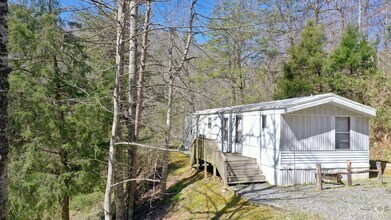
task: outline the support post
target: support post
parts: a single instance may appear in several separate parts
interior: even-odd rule
[[[349,161],[347,163],[347,174],[348,186],[350,186],[351,188],[352,184],[352,163],[353,162]]]
[[[203,164],[204,168],[204,179],[208,178],[207,177],[207,167],[208,165],[206,161],[204,161],[204,166]]]
[[[321,191],[322,189],[322,183],[321,168],[321,164],[316,164],[316,176],[317,190]]]
[[[383,179],[382,170],[381,163],[382,162],[378,161],[377,160],[376,165],[378,172],[377,181],[380,185],[381,184],[383,183]]]
[[[207,168],[206,153],[205,147],[203,144],[203,152],[204,156],[203,154],[204,166],[204,179],[208,178],[207,177]]]
[[[199,172],[199,165],[200,167],[199,160],[199,145],[200,141],[197,136],[197,140],[196,143],[197,141],[196,146],[196,168]]]
[[[216,181],[217,172],[216,168],[216,164],[213,164],[213,171],[214,181]]]

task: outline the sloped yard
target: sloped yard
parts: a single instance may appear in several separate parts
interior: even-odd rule
[[[140,204],[137,215],[137,219],[308,219],[309,215],[300,213],[296,211],[288,211],[284,209],[273,207],[266,205],[254,204],[247,201],[236,195],[231,191],[225,189],[220,178],[215,178],[211,176],[204,178],[203,173],[196,173],[190,169],[187,156],[184,156],[179,153],[171,153],[171,167],[175,167],[170,174],[170,187],[168,191],[169,194],[162,200],[157,199],[150,200],[153,196],[155,199],[157,195],[153,195],[149,198],[144,198],[145,204]]]

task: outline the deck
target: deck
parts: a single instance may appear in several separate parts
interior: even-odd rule
[[[239,184],[243,183],[247,183],[266,182],[266,179],[262,172],[259,168],[256,162],[256,159],[248,157],[242,156],[241,154],[231,153],[224,153],[219,150],[218,145],[214,140],[207,139],[203,138],[197,138],[193,143],[191,149],[191,158],[192,166],[198,169],[203,166],[207,166],[209,165],[213,166],[213,172],[215,176],[218,170],[218,173],[223,181],[225,185]]]

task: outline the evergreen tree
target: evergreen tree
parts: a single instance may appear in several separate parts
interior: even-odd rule
[[[93,157],[102,158],[104,150],[100,147],[107,144],[105,127],[109,124],[108,115],[96,105],[94,97],[95,85],[85,49],[79,38],[70,31],[64,30],[64,25],[59,17],[57,5],[53,2],[46,4],[38,1],[30,7],[19,5],[12,5],[11,9],[10,24],[12,31],[10,35],[10,51],[14,57],[12,66],[15,70],[10,77],[11,88],[10,97],[13,101],[10,107],[10,130],[12,137],[12,162],[10,166],[10,218],[21,219],[31,218],[40,219],[45,215],[60,210],[63,219],[69,219],[69,206],[70,198],[78,193],[89,192],[103,183],[99,174],[99,164]]]
[[[313,21],[309,21],[301,33],[298,44],[289,49],[289,61],[284,64],[283,73],[284,73],[283,77],[279,79],[278,84],[277,92],[276,94],[277,98],[287,98],[321,93],[327,91],[327,77],[323,69],[327,58],[327,55],[324,50],[325,42],[326,39],[322,31],[320,26],[316,25]]]
[[[341,40],[336,48],[332,52],[330,56],[327,69],[332,77],[330,84],[331,90],[336,93],[363,103],[367,103],[368,100],[365,97],[369,91],[366,88],[367,80],[373,77],[377,71],[375,60],[376,51],[374,47],[370,45],[366,38],[359,33],[358,29],[350,26],[348,26],[342,36]]]
[[[207,74],[205,81],[209,81],[212,79],[217,79],[222,88],[213,92],[214,98],[221,100],[225,103],[229,103],[233,105],[243,103],[247,100],[246,93],[247,84],[250,80],[248,76],[250,69],[254,67],[258,61],[259,47],[260,36],[261,32],[259,28],[257,11],[260,10],[260,6],[254,2],[234,1],[229,1],[225,0],[216,5],[213,13],[214,17],[210,21],[207,28],[211,30],[209,37],[211,38],[203,46],[208,54],[206,58],[200,60],[198,66],[201,70]]]

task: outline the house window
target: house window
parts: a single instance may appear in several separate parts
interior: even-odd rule
[[[208,119],[208,125],[207,123],[208,129],[210,129],[212,128],[212,119],[210,116]]]
[[[350,118],[348,117],[336,117],[335,120],[335,149],[350,149]]]
[[[236,130],[235,135],[235,143],[242,143],[242,125],[243,119],[241,115],[237,115],[236,117],[235,132]]]
[[[228,118],[224,118],[224,124],[223,139],[224,141],[228,141],[228,130],[229,122]]]
[[[262,115],[262,127],[264,130],[267,126],[267,119],[266,115]]]

